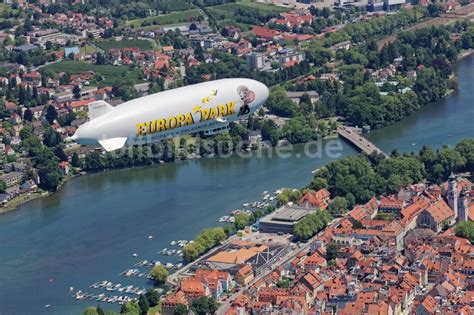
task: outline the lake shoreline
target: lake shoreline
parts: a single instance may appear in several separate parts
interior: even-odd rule
[[[34,200],[45,197],[50,196],[58,192],[66,182],[70,180],[75,177],[81,176],[85,176],[89,174],[105,173],[113,171],[128,169],[134,169],[148,167],[153,167],[164,164],[177,163],[177,164],[192,160],[207,159],[211,159],[219,156],[213,154],[207,157],[197,156],[183,160],[177,160],[170,162],[164,162],[154,163],[146,165],[137,165],[114,168],[98,170],[96,171],[82,171],[79,174],[67,177],[61,184],[56,191],[52,192],[47,192],[33,198],[29,198],[13,206],[9,206],[8,203],[5,208],[0,208],[0,216],[11,212],[18,209],[22,206]],[[460,53],[457,59],[458,62],[474,55],[474,49],[470,49]],[[373,130],[379,130],[388,127],[409,117],[413,114],[421,109],[421,108],[411,114],[402,118],[402,119],[391,124]],[[444,99],[451,95],[455,91],[448,90],[445,95],[442,99]],[[323,140],[340,138],[336,135],[335,135],[322,138]],[[425,107],[429,106],[433,103],[430,103],[424,106]],[[455,73],[452,75],[456,77]],[[235,151],[231,154],[234,155]]]

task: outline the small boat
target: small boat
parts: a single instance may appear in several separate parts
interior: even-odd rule
[[[247,203],[244,203],[243,206],[245,207],[247,207],[251,204]]]
[[[47,308],[51,307],[51,304],[47,304],[43,307]]]
[[[153,239],[153,237],[154,236],[150,235],[149,234],[148,239],[152,240],[150,239]]]
[[[176,244],[176,241],[171,241],[170,245],[173,246]]]
[[[137,257],[139,255],[137,253],[133,253],[132,255],[133,257]]]

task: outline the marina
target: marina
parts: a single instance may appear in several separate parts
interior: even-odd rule
[[[117,295],[112,296],[108,296],[105,294],[93,294],[85,292],[79,291],[77,291],[73,296],[75,299],[80,301],[89,299],[90,300],[94,300],[98,302],[111,303],[116,303],[120,305],[133,301],[137,301],[139,300],[135,297],[131,297],[124,295],[117,296]]]

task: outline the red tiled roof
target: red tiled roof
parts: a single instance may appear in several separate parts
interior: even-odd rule
[[[317,191],[309,191],[299,199],[299,204],[308,204],[314,207],[316,207],[323,210],[327,208],[328,205],[328,201],[330,197],[330,193],[325,189],[321,189]]]
[[[448,219],[453,216],[454,216],[454,212],[453,211],[447,204],[444,200],[441,200],[431,205],[426,209],[431,215],[435,221],[435,222],[440,223]]]
[[[254,26],[252,30],[253,33],[258,37],[264,38],[267,39],[274,39],[274,38],[278,33],[277,31],[264,27],[258,26]]]
[[[417,198],[415,202],[401,211],[401,215],[406,219],[409,220],[415,215],[419,213],[425,209],[429,207],[430,203],[423,198]]]
[[[246,277],[252,274],[253,274],[253,270],[251,266],[246,264],[244,266],[240,268],[237,272],[237,274],[243,277]]]
[[[181,291],[179,291],[174,294],[173,294],[166,296],[163,302],[163,307],[173,307],[179,305],[177,304],[182,304],[187,305],[188,303],[184,293]]]
[[[96,100],[95,98],[90,98],[88,99],[80,100],[71,102],[70,105],[71,108],[76,108],[86,106],[93,102],[97,101]]]
[[[400,209],[400,211],[403,207],[404,201],[402,200],[397,199],[393,197],[382,197],[379,206],[379,208],[381,208]]]
[[[193,279],[185,279],[187,280],[182,280],[180,284],[180,290],[184,293],[189,296],[196,297],[200,297],[205,296],[205,289],[203,285],[200,281]]]

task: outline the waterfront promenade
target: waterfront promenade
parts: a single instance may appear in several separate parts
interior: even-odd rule
[[[374,151],[385,156],[387,156],[385,153],[366,138],[360,135],[359,129],[352,127],[344,126],[340,126],[337,130],[338,136],[345,140],[355,147],[360,151],[365,153],[369,156]]]

